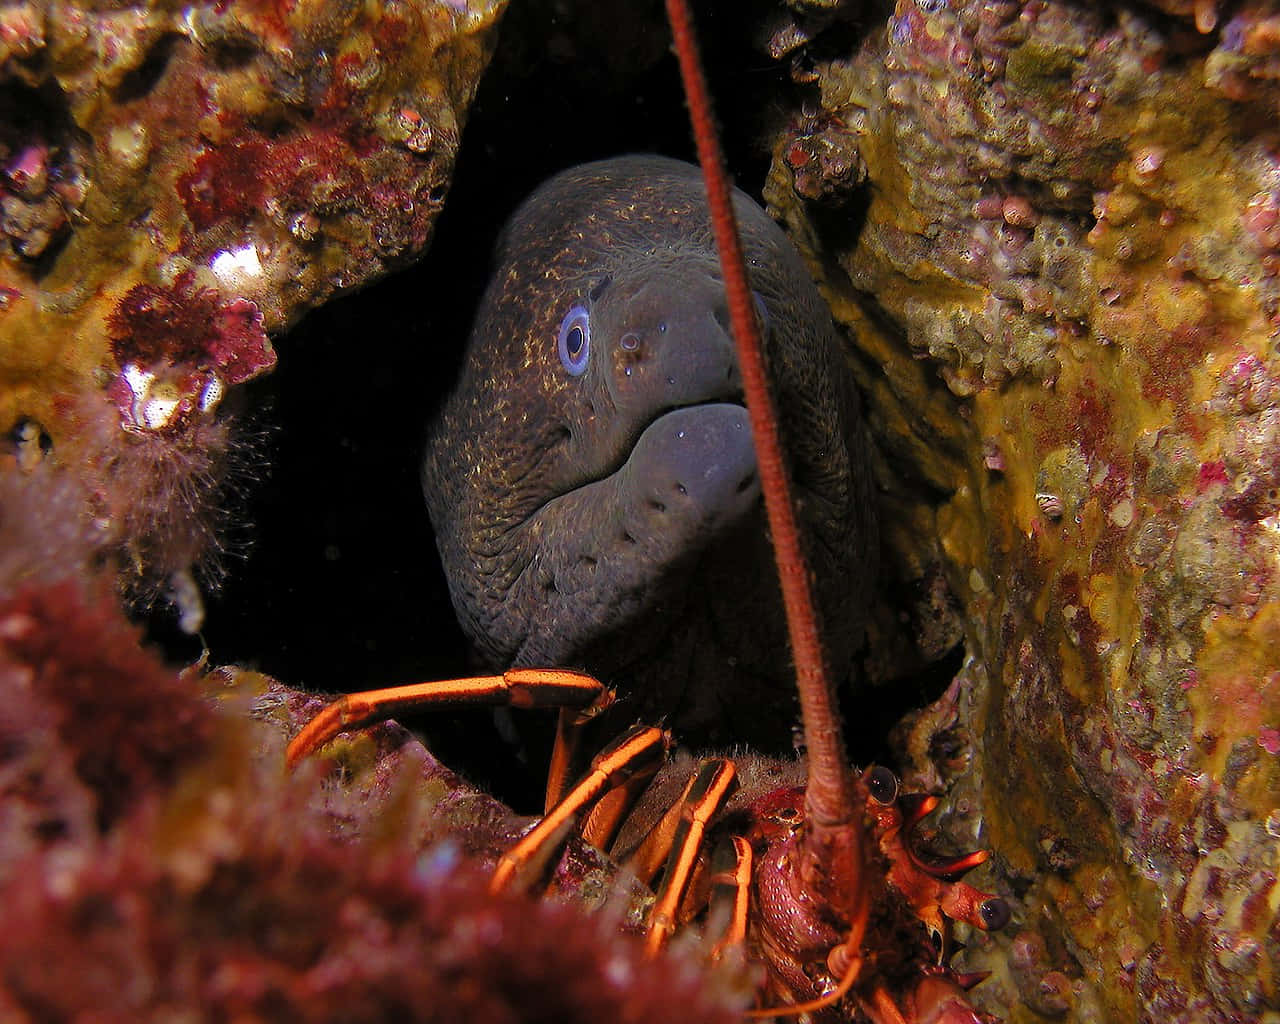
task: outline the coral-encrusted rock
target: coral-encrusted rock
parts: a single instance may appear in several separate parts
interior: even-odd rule
[[[222,403],[229,389],[275,366],[269,337],[335,293],[361,285],[422,253],[448,187],[464,115],[488,56],[503,1],[389,0],[384,3],[206,3],[189,4],[14,3],[0,11],[0,435],[35,434],[44,453],[83,479],[87,509],[105,525],[129,584],[181,586],[208,547],[227,445]]]
[[[494,801],[466,787],[397,728],[383,725],[354,739],[370,767],[347,786],[322,787],[316,770],[285,776],[280,730],[242,716],[245,697],[216,687],[217,705],[204,694],[194,672],[178,678],[141,647],[108,591],[91,598],[77,582],[26,587],[0,597],[0,1019],[9,1022],[86,1019],[129,1021],[172,1019],[290,1021],[737,1021],[749,994],[741,974],[711,967],[693,950],[646,957],[640,940],[618,927],[627,907],[620,896],[605,913],[588,914],[587,906],[625,888],[605,885],[601,894],[559,876],[560,901],[489,891],[482,864],[522,824]],[[270,684],[254,703],[257,714],[287,731],[309,699]]]
[[[1280,354],[1280,21],[1273,5],[1170,2],[1151,5],[899,0],[887,22],[869,26],[855,48],[813,45],[805,65],[820,93],[778,141],[769,199],[813,258],[838,317],[855,329],[862,373],[898,494],[922,479],[944,498],[897,521],[896,545],[942,561],[967,614],[972,661],[947,703],[909,731],[910,749],[927,757],[931,722],[943,726],[951,752],[968,740],[967,756],[948,760],[957,829],[985,817],[988,844],[1021,909],[999,955],[985,936],[971,953],[998,973],[973,994],[1014,1019],[1253,1021],[1280,1009],[1280,812]]]

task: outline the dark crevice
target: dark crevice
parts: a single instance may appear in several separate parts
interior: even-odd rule
[[[181,42],[185,42],[184,37],[177,34],[163,36],[153,44],[140,64],[123,76],[113,91],[114,99],[117,104],[126,104],[143,98],[150,94],[163,77],[176,47]]]
[[[574,164],[630,152],[655,152],[688,160],[694,158],[686,110],[659,0],[608,8],[583,0],[535,0],[511,6],[466,126],[452,184],[428,254],[417,266],[318,309],[277,342],[278,369],[245,390],[251,405],[273,403],[278,427],[266,445],[272,473],[251,498],[252,551],[210,603],[204,633],[213,663],[247,663],[306,690],[345,691],[468,674],[475,666],[456,620],[420,492],[419,471],[425,426],[457,373],[471,320],[488,279],[492,249],[504,221],[516,205],[547,177]],[[758,198],[769,166],[768,139],[787,111],[776,97],[790,89],[788,62],[770,60],[749,28],[769,5],[760,0],[717,0],[698,5],[698,20],[730,169],[740,187]],[[418,721],[438,757],[521,808],[536,806],[545,755],[535,737],[524,750],[501,739],[490,711],[431,714]],[[551,722],[552,715],[516,710],[511,718]],[[155,65],[132,87],[141,88],[158,74]]]
[[[910,712],[930,705],[943,695],[964,663],[965,649],[964,644],[958,644],[938,660],[927,663],[915,671],[872,688],[847,686],[841,693],[841,708],[845,723],[846,739],[853,756],[859,765],[886,764],[897,767],[898,758],[890,738],[895,727]],[[945,744],[956,738],[941,733],[933,739],[936,744]]]

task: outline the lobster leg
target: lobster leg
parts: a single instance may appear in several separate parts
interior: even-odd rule
[[[477,704],[499,706],[573,708],[588,716],[613,701],[613,695],[599,681],[584,673],[570,670],[532,669],[512,669],[500,675],[428,682],[348,694],[328,705],[293,738],[286,751],[286,767],[292,769],[302,759],[315,753],[341,732],[382,721],[404,711],[451,705]]]
[[[562,799],[568,785],[569,771],[577,749],[577,738],[579,734],[572,708],[562,707],[559,712],[552,755],[548,768],[544,804],[544,814],[549,812],[553,806]]]
[[[726,950],[743,944],[747,936],[751,881],[754,864],[754,854],[749,841],[739,836],[732,836],[734,863],[731,869],[716,872],[711,879],[714,888],[731,892],[729,922],[724,933],[713,949],[712,954],[713,959],[719,959]],[[718,898],[713,895],[713,905]]]
[[[532,862],[550,846],[558,842],[565,828],[588,806],[609,790],[623,784],[635,775],[655,772],[665,755],[671,743],[669,732],[652,727],[637,726],[594,758],[586,775],[552,810],[513,847],[500,857],[491,881],[491,889],[497,891],[508,885],[522,867]]]
[[[673,801],[665,812],[637,844],[630,848],[612,851],[616,858],[625,863],[642,883],[650,885],[670,858],[672,849],[677,844],[677,833],[682,821],[688,814],[687,806],[691,800],[698,800],[707,789],[707,781],[700,782],[703,776],[723,765],[730,778],[737,774],[734,766],[725,760],[718,759],[702,761],[686,782],[679,797]]]
[[[663,881],[650,917],[646,943],[649,952],[656,952],[675,929],[679,910],[692,877],[708,823],[723,806],[736,787],[736,770],[732,762],[726,759],[715,759],[703,762],[687,786],[678,804],[680,814],[673,833]],[[655,832],[659,831],[669,818],[669,813],[660,822]]]
[[[603,795],[588,814],[580,830],[580,834],[583,840],[603,851],[607,851],[623,821],[652,779],[653,771],[646,770],[630,777]]]

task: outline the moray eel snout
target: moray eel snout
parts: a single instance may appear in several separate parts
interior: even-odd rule
[[[665,716],[689,741],[747,741],[766,748],[787,745],[794,698],[785,630],[762,510],[756,462],[700,172],[690,165],[657,157],[624,157],[570,169],[543,185],[517,210],[498,245],[496,266],[469,340],[460,378],[429,431],[422,481],[459,622],[490,666],[539,665],[585,668],[628,695],[628,715]],[[775,390],[835,666],[847,666],[860,627],[863,586],[876,550],[863,437],[829,315],[791,244],[760,208],[739,192],[734,198]]]
[[[662,415],[643,431],[625,464],[601,485],[584,487],[588,501],[601,503],[593,510],[584,510],[583,529],[578,532],[579,557],[599,558],[612,556],[611,566],[620,584],[625,573],[621,563],[630,558],[640,563],[637,583],[691,555],[717,533],[748,515],[758,504],[760,493],[755,470],[756,466],[746,409],[738,405],[718,403],[680,408]],[[553,505],[545,511],[558,516],[560,509]]]
[[[591,311],[593,335],[606,345],[602,361],[607,388],[615,409],[623,417],[642,416],[655,406],[675,407],[735,396],[741,401],[742,386],[728,320],[723,282],[690,260],[691,268],[661,267],[612,280],[599,289]]]

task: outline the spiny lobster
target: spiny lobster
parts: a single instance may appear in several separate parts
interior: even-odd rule
[[[769,969],[756,1016],[802,1014],[894,1024],[983,1021],[964,993],[982,977],[951,972],[948,919],[983,929],[1000,928],[1010,917],[1007,903],[959,880],[959,876],[986,859],[985,850],[942,862],[925,856],[912,845],[911,830],[936,806],[936,798],[898,795],[897,779],[883,766],[851,774],[826,666],[765,371],[753,297],[747,280],[727,182],[686,0],[666,0],[721,260],[795,665],[808,757],[805,784],[752,793],[744,811],[734,816],[742,831],[719,849],[731,853],[723,865],[705,855],[704,846],[737,783],[734,763],[721,757],[704,760],[689,776],[682,795],[644,836],[620,852],[643,882],[661,878],[647,926],[647,946],[656,950],[713,888],[728,891],[729,923],[716,949],[745,944]],[[548,783],[546,816],[500,858],[491,883],[495,889],[531,874],[576,820],[586,841],[605,848],[617,833],[630,808],[664,759],[672,737],[658,727],[638,726],[594,758],[586,775],[571,788],[566,783],[581,725],[614,697],[593,677],[569,670],[513,669],[503,674],[350,694],[326,708],[293,740],[286,755],[290,766],[319,749],[339,732],[413,708],[448,702],[560,707],[561,715]]]

